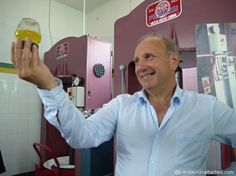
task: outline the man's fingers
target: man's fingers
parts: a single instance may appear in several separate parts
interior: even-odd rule
[[[17,39],[15,43],[14,42],[13,54],[13,58],[16,68],[20,69],[22,67],[21,64],[22,50],[22,43],[23,43],[21,39]]]
[[[11,60],[14,66],[16,67],[16,63],[14,53],[15,46],[15,42],[12,42],[11,49]]]
[[[21,58],[22,62],[22,68],[24,69],[28,69],[30,61],[31,61],[31,47],[32,43],[30,39],[26,39],[24,43],[24,46],[22,56]]]
[[[36,67],[39,63],[40,62],[38,50],[38,46],[34,44],[33,43],[32,50],[32,56],[31,63],[32,67]]]
[[[11,50],[11,58],[12,62],[16,68],[18,76],[23,79],[31,82],[34,73],[38,71],[37,70],[40,64],[39,54],[38,53],[38,49],[36,45],[32,44],[31,40],[30,39],[26,39],[25,41],[18,39],[16,41],[12,43]]]

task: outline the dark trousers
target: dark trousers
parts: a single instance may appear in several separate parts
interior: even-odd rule
[[[6,171],[5,168],[2,156],[1,151],[0,149],[0,174]]]

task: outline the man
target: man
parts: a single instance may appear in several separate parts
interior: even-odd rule
[[[45,106],[45,118],[58,129],[69,144],[75,148],[85,148],[97,146],[116,135],[116,161],[115,176],[161,176],[184,175],[205,175],[207,155],[210,141],[214,139],[224,143],[231,144],[234,148],[236,145],[236,114],[234,110],[228,107],[211,96],[203,95],[192,92],[182,90],[178,86],[175,79],[175,71],[179,63],[179,56],[177,48],[173,42],[166,38],[155,36],[147,36],[139,42],[135,50],[134,58],[135,68],[135,72],[143,90],[132,95],[124,94],[118,96],[105,105],[97,112],[86,120],[82,113],[70,102],[68,97],[62,88],[62,83],[58,80],[56,80],[49,70],[39,59],[37,47],[33,46],[31,53],[31,41],[27,39],[22,50],[22,40],[17,40],[12,46],[12,62],[16,67],[19,77],[37,85],[39,94]]]

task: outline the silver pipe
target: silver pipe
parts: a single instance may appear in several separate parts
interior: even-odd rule
[[[124,94],[125,93],[126,85],[125,78],[125,74],[126,66],[123,64],[122,63],[119,67],[119,69],[121,73],[121,94]]]

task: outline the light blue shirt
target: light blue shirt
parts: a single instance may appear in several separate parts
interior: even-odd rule
[[[236,115],[235,111],[222,103],[214,97],[183,90],[177,86],[168,109],[161,124],[158,124],[157,115],[153,107],[149,102],[143,90],[132,95],[124,94],[118,96],[105,105],[93,115],[86,119],[82,113],[71,103],[67,95],[63,90],[61,85],[49,91],[37,89],[43,102],[45,109],[45,117],[54,126],[59,129],[62,135],[71,146],[75,148],[84,148],[95,147],[112,138],[115,133],[116,145],[116,161],[115,176],[162,176],[185,175],[206,175],[200,171],[205,171],[209,144],[213,138],[223,143],[226,143],[236,147]],[[60,124],[57,119],[57,113],[59,118]]]

